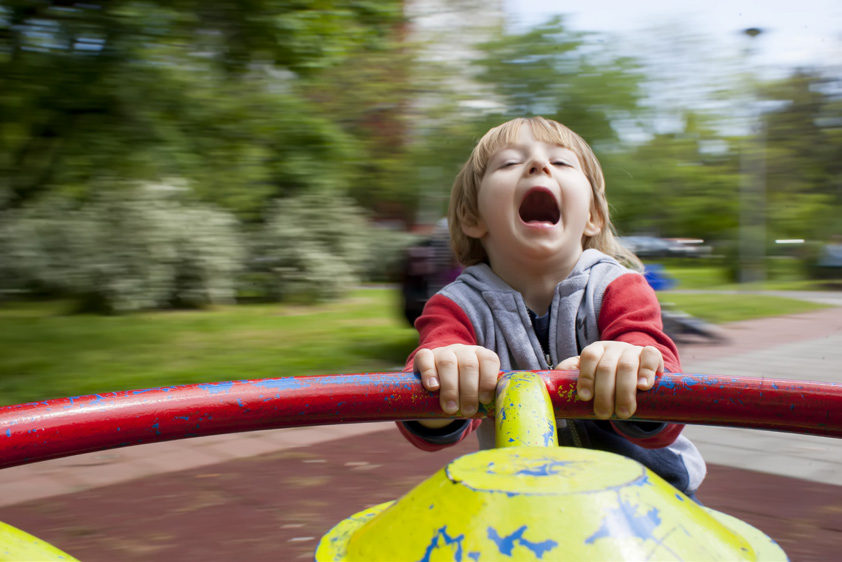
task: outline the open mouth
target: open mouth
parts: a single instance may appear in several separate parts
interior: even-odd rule
[[[529,190],[521,203],[518,213],[522,221],[528,224],[533,223],[542,223],[557,224],[560,219],[560,212],[557,202],[552,194],[548,189],[541,187],[537,187]]]

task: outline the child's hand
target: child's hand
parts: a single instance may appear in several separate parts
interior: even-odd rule
[[[477,412],[479,403],[487,403],[493,401],[500,367],[500,362],[496,353],[483,347],[458,344],[434,349],[422,349],[417,352],[414,359],[414,369],[420,373],[423,386],[430,391],[440,390],[440,403],[444,412],[448,414],[455,414],[460,411],[462,416],[469,417]]]
[[[663,373],[664,366],[662,354],[657,348],[650,346],[642,347],[616,341],[600,341],[589,345],[584,349],[579,357],[571,357],[560,363],[556,368],[560,370],[580,370],[577,382],[577,392],[580,399],[586,401],[594,399],[594,412],[599,419],[608,419],[616,412],[617,417],[625,419],[633,415],[636,409],[636,390],[648,390],[653,386],[656,373]]]

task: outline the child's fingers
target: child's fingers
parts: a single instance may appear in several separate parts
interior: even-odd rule
[[[592,399],[594,394],[596,370],[604,350],[604,346],[599,342],[587,346],[583,351],[579,359],[579,374],[577,380],[577,395],[581,400],[588,401]]]
[[[471,348],[463,348],[458,351],[456,355],[457,359],[459,388],[458,394],[459,400],[459,405],[462,416],[469,417],[476,413],[478,408],[479,380],[479,359],[476,350]]]
[[[641,390],[647,390],[651,389],[654,383],[656,375],[663,372],[664,368],[663,357],[660,351],[656,348],[652,346],[647,346],[642,349],[640,356],[640,364],[637,379],[637,388]]]
[[[555,368],[557,370],[578,370],[580,367],[580,356],[574,356],[566,359],[559,363]]]
[[[495,397],[495,393],[500,367],[500,363],[499,358],[495,352],[487,349],[481,349],[476,352],[479,359],[479,402],[485,404],[492,402]]]
[[[608,419],[614,414],[617,371],[620,360],[624,350],[622,346],[610,346],[603,347],[603,352],[595,371],[593,397],[594,395],[594,412],[598,419]],[[585,357],[585,350],[582,354],[583,360]]]
[[[629,346],[624,348],[617,364],[616,374],[614,410],[618,418],[625,419],[633,415],[636,409],[636,402],[637,386],[640,363],[640,348]]]
[[[418,372],[421,378],[422,385],[429,391],[435,391],[439,389],[440,383],[437,374],[434,355],[432,351],[428,349],[421,349],[416,354],[413,361],[413,365],[414,371]]]
[[[459,408],[459,369],[458,360],[455,352],[448,348],[440,348],[435,350],[435,364],[439,379],[440,385],[440,404],[444,412],[448,414],[455,414]]]

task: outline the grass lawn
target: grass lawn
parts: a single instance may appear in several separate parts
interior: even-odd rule
[[[118,316],[68,315],[65,303],[23,303],[0,306],[0,405],[94,393],[190,383],[301,375],[389,371],[399,367],[417,343],[417,336],[399,314],[397,291],[386,289],[360,289],[341,302],[310,307],[270,304],[221,307],[206,311],[161,312]],[[724,322],[810,310],[822,307],[805,302],[756,295],[678,294],[661,293],[662,298],[682,310],[714,322]]]
[[[666,260],[663,266],[667,275],[676,280],[676,289],[687,290],[788,290],[812,291],[842,290],[842,280],[805,279],[792,271],[780,271],[770,267],[767,271],[770,278],[762,282],[743,284],[735,283],[729,279],[726,270],[723,266],[707,264],[702,261],[698,263],[688,262],[677,263]]]
[[[750,294],[715,294],[711,293],[689,294],[662,292],[657,294],[663,308],[679,310],[707,321],[718,324],[760,318],[793,314],[828,308],[829,305],[773,296]]]
[[[270,304],[221,307],[206,311],[161,312],[118,316],[67,315],[63,303],[12,304],[0,307],[0,405],[110,391],[190,383],[317,374],[390,371],[401,365],[417,343],[417,334],[398,313],[396,292],[383,289],[365,289],[356,291],[344,301],[310,307]]]

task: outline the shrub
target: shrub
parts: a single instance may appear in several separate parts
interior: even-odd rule
[[[347,197],[316,191],[278,200],[270,212],[261,231],[256,237],[252,260],[253,282],[262,286],[260,290],[267,297],[282,300],[314,302],[341,297],[360,282],[370,257],[368,245],[369,227],[363,212]]]
[[[370,282],[398,282],[401,275],[401,266],[408,248],[420,242],[422,238],[417,235],[403,231],[380,228],[371,228],[368,243],[370,258],[366,264],[364,275],[364,280]]]
[[[110,191],[80,205],[59,197],[51,197],[11,214],[6,232],[5,252],[17,275],[25,281],[76,298],[83,310],[103,312],[124,312],[143,309],[205,305],[232,301],[235,296],[235,279],[243,260],[243,249],[235,219],[229,214],[189,200],[183,189],[167,185],[147,185],[135,189]]]

